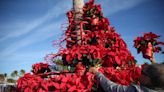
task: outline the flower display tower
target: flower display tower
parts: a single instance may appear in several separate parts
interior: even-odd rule
[[[139,80],[141,73],[141,69],[136,65],[136,61],[128,49],[126,44],[120,36],[110,24],[109,20],[103,16],[102,10],[100,5],[94,4],[94,0],[90,0],[89,2],[85,3],[80,12],[76,12],[74,8],[66,13],[68,18],[69,24],[65,32],[65,38],[60,42],[66,42],[65,48],[61,48],[58,53],[51,55],[56,65],[60,64],[61,65],[66,68],[61,71],[53,71],[49,68],[52,66],[45,63],[38,63],[33,65],[32,74],[28,73],[26,74],[18,80],[17,89],[18,92],[46,92],[50,91],[59,92],[66,92],[64,91],[73,92],[85,92],[96,91],[100,85],[95,86],[97,83],[96,79],[94,79],[94,75],[88,72],[89,67],[96,66],[102,66],[99,70],[101,72],[109,79],[117,83],[124,85],[129,85],[130,83],[134,83],[139,84]]]

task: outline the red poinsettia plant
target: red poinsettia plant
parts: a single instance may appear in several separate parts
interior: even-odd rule
[[[150,32],[148,33],[144,33],[144,35],[139,37],[135,38],[134,42],[134,46],[137,50],[138,53],[142,52],[144,58],[149,59],[153,57],[153,52],[157,52],[158,53],[162,50],[160,46],[159,47],[160,44],[164,45],[164,43],[163,42],[159,42],[158,39],[160,36],[154,33]]]
[[[33,68],[32,71],[34,74],[39,74],[43,73],[50,72],[49,65],[45,63],[35,63],[37,64],[33,64],[32,67]]]
[[[27,74],[18,80],[18,92],[46,92],[50,91],[59,92],[66,92],[64,91],[73,92],[85,92],[92,91],[93,84],[97,84],[94,79],[94,75],[88,72],[88,68],[92,66],[96,66],[98,63],[101,67],[100,72],[102,72],[106,77],[114,82],[124,85],[128,85],[132,83],[136,83],[139,84],[139,79],[141,75],[141,69],[136,65],[136,61],[128,49],[125,42],[121,39],[120,35],[116,33],[114,28],[110,26],[110,23],[107,18],[104,17],[100,5],[94,4],[94,0],[90,0],[83,6],[83,14],[79,24],[80,26],[80,34],[77,34],[76,26],[74,17],[75,12],[72,10],[67,13],[69,24],[65,32],[65,39],[59,43],[66,41],[66,48],[61,48],[57,54],[53,55],[52,60],[61,56],[60,60],[64,66],[68,66],[75,70],[69,70],[69,68],[67,72],[53,72],[49,69],[48,64],[39,63],[33,65],[33,74]],[[78,43],[80,40],[80,44]]]
[[[52,72],[48,72],[40,74],[32,74],[28,73],[26,74],[17,81],[17,92],[67,92],[65,91],[72,92],[90,92],[94,82],[94,78],[93,74],[89,73],[90,72],[85,72],[85,66],[82,65],[82,63],[78,63],[76,67],[77,67],[75,73],[70,73]],[[46,75],[46,79],[45,77]],[[36,67],[36,64],[35,65]]]

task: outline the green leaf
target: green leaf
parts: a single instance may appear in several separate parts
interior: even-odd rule
[[[105,48],[111,47],[110,46],[110,45],[106,43],[105,44]]]
[[[70,72],[71,68],[69,65],[67,68]]]
[[[116,38],[115,37],[112,41],[115,43],[116,42]]]
[[[160,51],[162,51],[162,48],[160,47],[157,49]]]
[[[145,45],[146,43],[143,39],[141,42],[142,45]]]
[[[101,59],[94,59],[92,63],[93,63],[93,66],[95,66],[99,64],[100,61],[101,63]]]
[[[70,72],[75,72],[76,67],[75,69],[75,67],[71,67],[70,70]]]
[[[137,63],[137,60],[135,58],[134,62]]]
[[[152,44],[154,46],[158,45],[156,41],[153,41]]]
[[[98,15],[99,19],[101,20],[103,17],[100,15]]]
[[[78,62],[76,58],[74,58],[72,62],[73,64],[74,67]]]
[[[89,62],[92,63],[93,59],[91,58],[89,58]]]
[[[87,55],[85,54],[83,54],[83,57],[87,57]]]
[[[85,31],[87,29],[85,25],[84,24],[83,28]]]

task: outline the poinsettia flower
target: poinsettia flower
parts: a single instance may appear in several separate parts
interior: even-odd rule
[[[31,71],[36,74],[47,72],[49,72],[50,71],[49,66],[48,64],[40,63],[35,63],[37,64],[32,65],[33,70]]]
[[[39,88],[37,92],[46,92],[46,90],[44,90],[41,88]]]
[[[120,58],[117,56],[115,56],[115,60],[118,65],[122,64],[121,63]]]
[[[42,80],[41,85],[44,90],[48,90],[49,83],[47,82],[49,81],[43,81]]]
[[[85,66],[81,63],[83,62],[78,62],[77,66],[76,64],[76,68],[75,72],[76,74],[81,76],[84,75],[84,74],[86,70]]]
[[[68,90],[68,92],[72,92],[77,91],[76,88],[75,84],[74,86],[70,87]]]
[[[24,92],[32,92],[34,91],[30,88],[25,88]]]
[[[70,64],[72,63],[73,58],[71,54],[67,54],[66,57],[67,63]]]
[[[99,18],[97,17],[93,19],[92,20],[91,24],[94,25],[98,25],[99,21]]]

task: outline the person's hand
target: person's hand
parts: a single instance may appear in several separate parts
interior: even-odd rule
[[[100,67],[98,66],[94,66],[96,67],[91,67],[89,68],[89,72],[90,72],[94,74],[96,74],[96,71],[97,73]]]
[[[149,59],[151,63],[156,63],[156,61],[154,57],[153,47],[151,43],[149,41],[147,51],[146,55],[150,57]]]
[[[156,61],[154,57],[155,56],[151,57],[149,60],[152,62],[150,63],[156,63]]]
[[[156,63],[155,57],[154,56],[154,52],[152,50],[152,57],[149,58],[149,59],[152,64]]]

